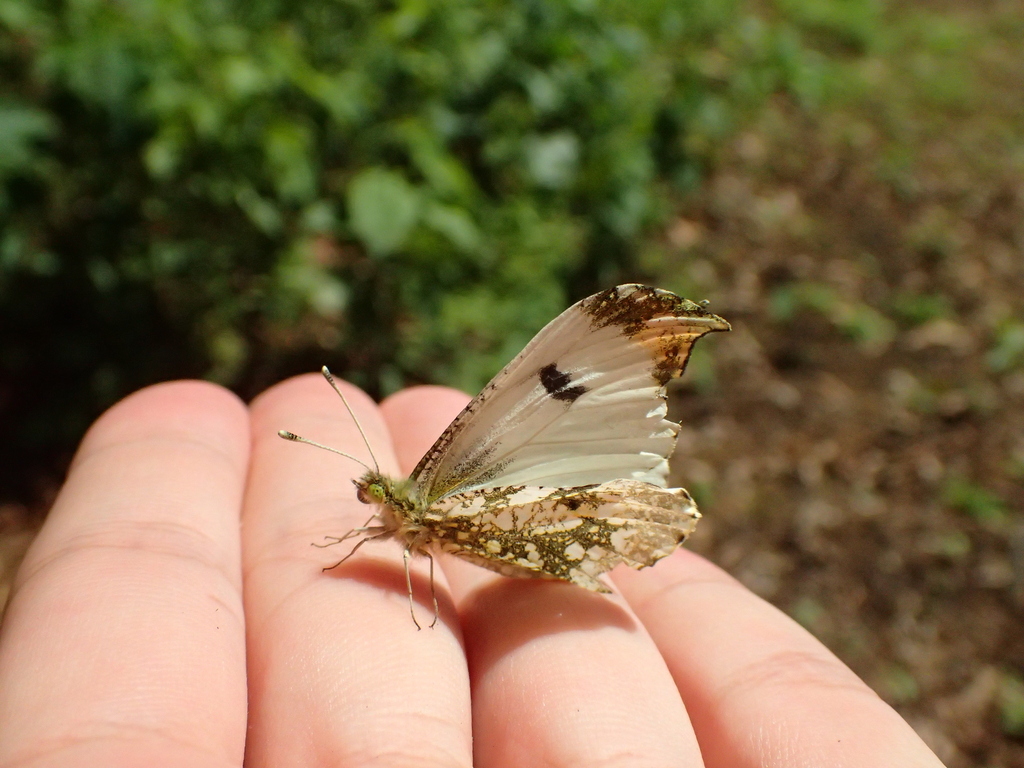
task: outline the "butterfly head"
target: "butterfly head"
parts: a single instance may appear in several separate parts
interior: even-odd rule
[[[414,543],[423,529],[422,516],[427,507],[416,502],[410,481],[391,478],[375,470],[368,470],[362,477],[353,480],[358,501],[376,507],[375,517],[380,523],[381,530],[397,537],[408,544]]]
[[[353,479],[358,500],[365,504],[404,509],[413,506],[410,490],[410,482],[405,480],[396,480],[375,470],[368,470],[359,479]]]
[[[387,503],[390,493],[392,484],[390,479],[375,471],[371,470],[358,479],[352,479],[356,489],[356,494],[359,501],[365,504],[380,504]]]

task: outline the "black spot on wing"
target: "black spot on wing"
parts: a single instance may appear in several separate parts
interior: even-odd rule
[[[541,384],[554,399],[571,404],[589,390],[582,385],[570,386],[572,382],[570,376],[563,372],[559,371],[555,363],[550,363],[539,370],[538,374]]]

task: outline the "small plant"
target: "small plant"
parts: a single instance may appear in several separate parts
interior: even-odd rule
[[[990,370],[996,373],[1003,373],[1017,368],[1024,367],[1024,323],[1016,321],[1011,321],[1002,325],[997,332],[994,343],[986,355],[986,362]]]
[[[853,341],[867,354],[876,354],[889,347],[895,335],[895,324],[887,317],[867,304],[847,300],[827,285],[810,282],[801,282],[784,286],[776,290],[771,296],[771,313],[778,320],[785,322],[791,321],[798,312],[808,310],[813,311],[823,316],[838,330]]]
[[[979,485],[963,477],[954,475],[948,478],[943,489],[943,500],[951,507],[966,513],[977,521],[984,523],[999,523],[1004,520],[1007,510],[1006,504],[998,495]]]
[[[1000,688],[999,703],[999,711],[1003,732],[1011,736],[1018,737],[1024,736],[1024,680],[1017,674],[1008,672],[1004,674]]]

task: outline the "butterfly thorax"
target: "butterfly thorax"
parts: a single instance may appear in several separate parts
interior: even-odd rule
[[[428,506],[419,502],[415,483],[410,479],[397,480],[374,470],[369,470],[360,478],[353,481],[357,491],[357,498],[363,503],[376,506],[381,528],[396,537],[408,547],[416,549],[429,537],[429,532],[424,523],[424,515]]]

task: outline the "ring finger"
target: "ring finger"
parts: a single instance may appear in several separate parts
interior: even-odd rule
[[[702,766],[699,748],[677,688],[657,648],[621,597],[592,594],[575,586],[559,582],[504,578],[449,557],[442,562],[463,626],[472,687],[475,755],[478,766],[565,765],[631,765]],[[385,401],[380,408],[396,442],[396,451],[407,473],[467,401],[464,394],[434,386],[403,391]]]

